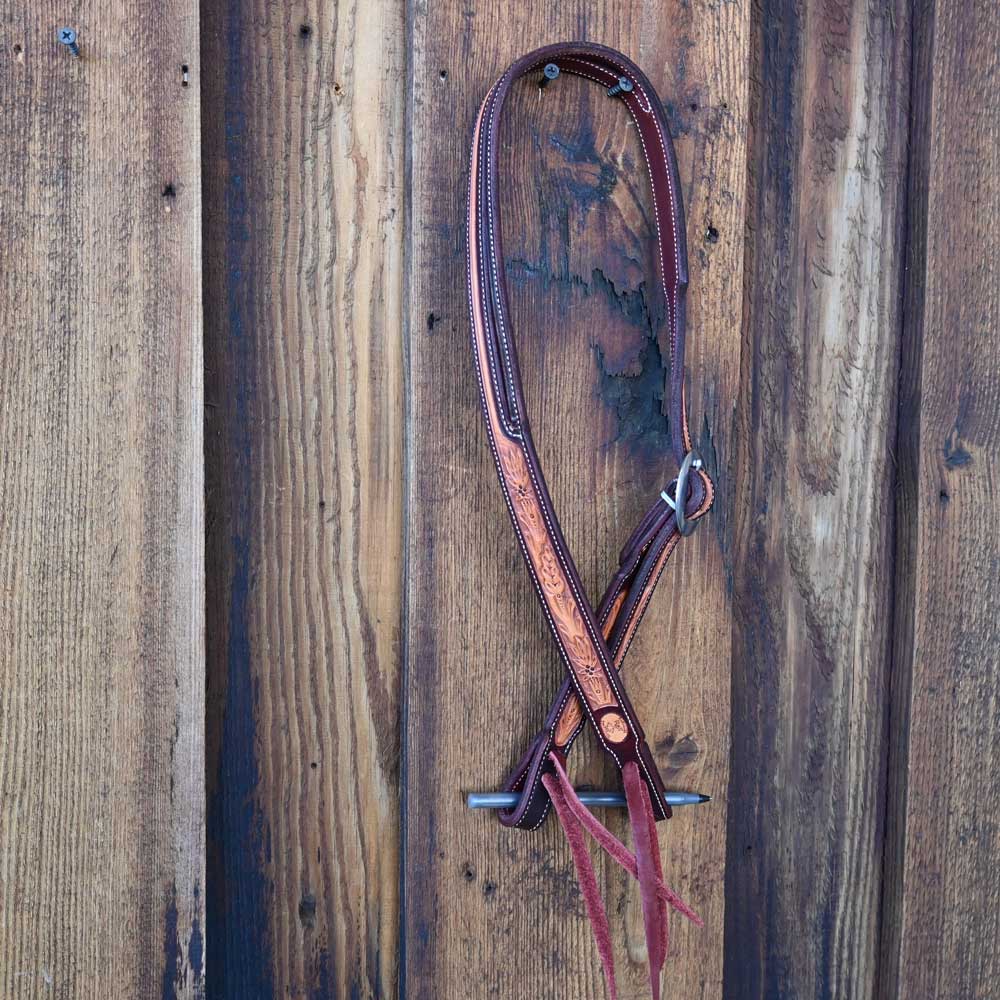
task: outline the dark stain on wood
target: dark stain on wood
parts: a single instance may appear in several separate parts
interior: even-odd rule
[[[513,899],[540,898],[557,911],[572,914],[578,918],[585,917],[585,908],[572,862],[551,847],[530,846],[522,863],[515,869],[517,873],[511,888],[517,890],[507,894]]]
[[[321,948],[312,964],[314,971],[313,983],[309,995],[310,1000],[327,1000],[334,995],[332,984],[329,953],[325,948]],[[358,988],[357,981],[353,979],[352,992]]]
[[[949,436],[945,443],[943,451],[946,466],[950,469],[960,468],[972,463],[972,456],[962,444],[956,428]]]
[[[304,928],[310,929],[315,926],[316,910],[316,898],[312,893],[304,892],[298,904],[298,917]]]
[[[696,761],[701,754],[701,750],[694,738],[689,734],[678,739],[672,735],[667,735],[656,742],[654,749],[658,766],[677,773]]]
[[[164,957],[161,990],[162,1000],[175,1000],[177,978],[181,970],[183,961],[178,932],[178,918],[176,898],[176,885],[172,885],[167,895],[163,933],[164,933],[163,952]]]
[[[255,245],[251,238],[251,210],[246,179],[254,161],[244,108],[245,90],[240,4],[206,15],[204,95],[222,113],[205,123],[205,155],[222,169],[209,175],[207,196],[223,209],[205,215],[205,245],[210,251],[206,280],[213,283],[206,295],[206,383],[220,406],[213,411],[205,441],[209,464],[207,515],[209,543],[207,547],[208,603],[213,612],[207,638],[209,686],[208,825],[208,861],[212,876],[207,888],[207,936],[213,952],[207,967],[207,993],[214,998],[274,995],[268,928],[271,892],[267,874],[269,834],[257,801],[259,774],[257,759],[256,692],[251,667],[249,604],[254,583],[252,566],[254,525],[256,355],[253,332]]]
[[[670,451],[670,431],[667,417],[664,387],[668,374],[661,349],[654,339],[650,338],[643,343],[639,352],[624,369],[619,366],[620,358],[612,363],[600,344],[594,345],[599,375],[599,397],[605,406],[614,414],[616,431],[610,443],[621,442],[635,455],[651,465]]]
[[[549,146],[559,154],[553,169],[547,170],[548,184],[555,188],[545,202],[549,209],[571,204],[586,214],[597,203],[605,202],[612,197],[618,182],[618,173],[614,165],[598,151],[592,122],[584,119],[573,133],[550,132],[545,138]],[[536,134],[536,141],[541,142],[543,138]]]
[[[247,634],[246,604],[251,585],[249,544],[244,536],[234,535],[231,541],[233,564],[228,601],[229,608],[226,685],[215,792],[209,803],[208,828],[214,879],[208,891],[208,920],[213,949],[213,962],[209,963],[208,977],[213,996],[268,995],[272,985],[265,917],[270,905],[270,890],[265,873],[268,857],[268,834],[261,811],[256,804],[259,775],[255,752],[254,683],[249,672],[250,655]]]
[[[623,319],[627,325],[624,329],[615,320],[590,332],[598,374],[597,395],[614,419],[615,429],[606,444],[622,443],[644,464],[653,465],[659,456],[669,453],[670,435],[665,396],[669,377],[669,355],[665,345],[659,342],[656,331],[662,328],[663,298],[659,293],[648,294],[645,281],[633,288],[616,286],[601,267],[592,268],[588,280],[576,274],[553,274],[544,263],[531,263],[523,258],[514,257],[507,259],[507,273],[511,283],[540,296],[555,288],[566,301],[567,314],[572,312],[571,303],[577,295],[594,296],[606,303],[611,315]],[[554,335],[562,336],[562,331],[553,331]]]
[[[192,923],[188,946],[188,962],[195,980],[199,985],[199,995],[203,995],[204,953],[204,937],[199,919],[195,918]]]
[[[180,997],[192,996],[196,999],[204,996],[204,940],[199,919],[195,915],[187,932],[187,941],[183,942],[177,903],[177,883],[172,883],[165,895],[165,902],[163,934],[163,970],[160,990],[161,1000],[176,1000]],[[192,895],[197,899],[201,893],[196,883]]]

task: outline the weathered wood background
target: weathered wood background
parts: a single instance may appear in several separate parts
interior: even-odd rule
[[[603,982],[565,843],[553,822],[534,834],[511,833],[463,807],[464,792],[496,786],[536,730],[561,669],[514,544],[482,432],[470,355],[464,269],[468,141],[479,100],[512,58],[544,42],[584,37],[620,48],[641,63],[664,97],[680,161],[690,253],[688,396],[697,440],[720,489],[710,521],[673,558],[628,662],[628,683],[668,784],[711,793],[711,805],[679,812],[662,834],[666,871],[707,920],[702,932],[677,924],[665,978],[668,996],[712,998],[1000,998],[1000,482],[1000,103],[1000,15],[993,0],[730,0],[532,3],[219,0],[42,5],[0,3],[0,998],[498,998],[603,996]],[[617,103],[573,78],[519,88],[504,124],[502,194],[513,312],[536,436],[567,536],[591,594],[602,590],[626,534],[667,478],[665,371],[649,241],[649,196],[634,135]],[[612,866],[600,869],[616,939],[622,999],[648,996],[640,906],[635,888]],[[615,779],[587,744],[572,759],[579,783]],[[55,40],[64,22],[80,32],[79,59]]]
[[[0,994],[1,998],[194,997],[202,990],[205,966],[204,783],[204,562],[200,92],[184,82],[181,67],[198,63],[199,13],[196,0],[176,0],[162,21],[148,2],[103,0],[71,9],[0,0],[0,686]],[[56,41],[56,29],[67,22],[80,33],[80,59]]]

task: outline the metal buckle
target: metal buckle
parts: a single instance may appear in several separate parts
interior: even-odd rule
[[[685,457],[681,465],[676,481],[674,497],[670,496],[665,489],[660,496],[675,513],[675,518],[678,531],[682,536],[690,536],[697,526],[697,521],[688,520],[684,512],[684,503],[674,499],[686,497],[688,480],[692,469],[701,469],[703,464],[701,455],[693,448]]]

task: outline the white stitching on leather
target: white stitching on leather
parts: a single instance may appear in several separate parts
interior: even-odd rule
[[[494,193],[499,184],[492,183],[494,169],[492,139],[493,122],[498,112],[496,94],[489,112],[488,127],[486,134],[486,168],[488,175],[487,191],[488,195],[487,214],[489,226],[489,236],[490,252],[493,263],[492,281],[490,283],[492,296],[496,303],[500,338],[507,364],[505,372],[510,389],[509,404],[516,423],[520,423],[517,405],[517,396],[515,388],[500,286],[499,281],[499,266],[495,247],[494,218],[495,212]],[[509,73],[509,69],[500,80],[501,85]],[[501,87],[498,83],[497,94]]]
[[[514,428],[500,404],[500,377],[497,370],[495,355],[496,348],[492,341],[492,337],[484,338],[491,371],[491,377],[498,403],[497,408],[500,421],[505,431],[510,435],[520,440],[520,435]],[[483,255],[477,251],[477,260],[480,279],[480,293],[482,305],[486,306],[489,293]],[[478,192],[473,193],[471,182],[472,159],[470,156],[470,219],[467,228],[467,255],[470,251],[472,204],[474,198],[476,208],[479,208]],[[494,99],[501,83],[507,74],[505,73],[494,85],[483,102],[482,109]],[[477,210],[474,217],[477,230],[477,249],[479,246],[480,214]],[[472,307],[471,278],[467,275],[469,287],[470,310]],[[485,113],[480,123],[480,141],[482,141],[482,131],[486,118]],[[478,153],[478,146],[472,150],[472,157]],[[473,314],[472,319],[474,331],[475,321]]]

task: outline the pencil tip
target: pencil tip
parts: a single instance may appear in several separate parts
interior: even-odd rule
[[[704,794],[699,794],[699,803],[703,803],[711,801],[711,796]]]

